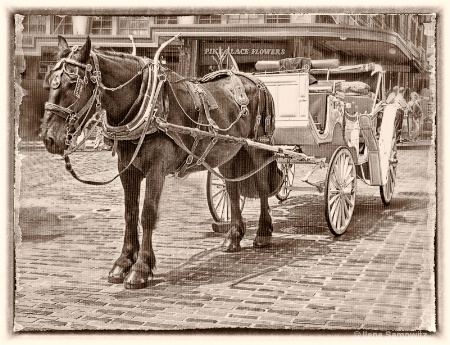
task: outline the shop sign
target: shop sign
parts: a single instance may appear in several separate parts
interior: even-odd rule
[[[254,62],[262,60],[279,60],[288,57],[290,53],[285,42],[251,42],[229,43],[219,42],[215,43],[209,42],[210,43],[205,42],[200,48],[200,56],[201,64],[206,65],[215,65],[215,61],[220,53],[230,52],[238,63],[244,62]]]
[[[55,61],[41,61],[39,64],[39,72],[40,74],[44,74],[52,68],[54,67],[55,63]]]
[[[287,53],[285,49],[273,48],[225,48],[219,47],[221,48],[204,48],[204,55],[218,55],[221,50],[223,54],[228,51],[233,55],[266,55],[283,56]]]

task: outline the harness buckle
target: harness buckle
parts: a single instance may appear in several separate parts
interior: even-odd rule
[[[165,82],[167,79],[167,77],[165,73],[160,74],[158,76],[158,80],[162,82]]]
[[[74,125],[77,121],[78,119],[76,115],[74,114],[76,113],[71,113],[67,118],[68,125],[71,126],[69,125]]]

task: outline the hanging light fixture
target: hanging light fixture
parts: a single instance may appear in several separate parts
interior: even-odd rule
[[[393,55],[396,54],[397,50],[393,47],[390,47],[388,51],[389,53],[389,54]]]

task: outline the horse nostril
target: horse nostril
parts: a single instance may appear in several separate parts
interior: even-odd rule
[[[49,136],[45,138],[44,141],[45,145],[48,147],[53,147],[55,143],[55,141],[53,137],[49,137]]]

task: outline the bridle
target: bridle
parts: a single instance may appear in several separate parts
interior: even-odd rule
[[[69,107],[65,107],[46,101],[44,109],[60,117],[67,122],[66,145],[70,148],[65,154],[71,153],[77,149],[82,143],[78,147],[75,145],[77,136],[79,135],[95,102],[96,104],[96,110],[91,119],[96,122],[92,129],[98,124],[105,113],[101,111],[101,103],[100,98],[101,94],[100,87],[101,73],[99,69],[98,59],[96,55],[93,51],[89,54],[92,58],[94,65],[81,63],[72,58],[79,47],[74,45],[69,56],[58,61],[56,65],[52,68],[52,71],[60,71],[53,78],[49,85],[54,89],[59,88],[61,83],[61,76],[64,72],[72,79],[76,76],[76,81],[71,81],[71,83],[76,83],[74,93],[76,99]],[[89,84],[89,79],[93,82],[94,86],[93,92],[87,102],[79,109],[75,111],[75,107],[80,99],[84,87]],[[67,70],[66,65],[71,65],[76,67],[75,73]],[[84,69],[85,73],[84,77],[81,77],[78,72],[78,68]],[[90,78],[87,77],[89,72]],[[74,132],[70,131],[75,128]]]
[[[72,79],[76,76],[76,81],[71,81],[71,83],[76,83],[74,94],[76,99],[70,106],[65,107],[49,102],[45,102],[45,109],[65,120],[67,124],[66,135],[66,144],[69,149],[65,151],[64,156],[72,153],[78,149],[90,135],[100,123],[104,123],[106,119],[106,113],[101,106],[101,93],[103,90],[110,91],[116,91],[121,89],[143,73],[144,68],[148,67],[149,63],[144,63],[139,71],[127,81],[115,87],[107,87],[102,83],[101,76],[97,54],[93,51],[89,52],[94,65],[88,63],[84,64],[74,59],[73,56],[78,50],[79,46],[74,46],[71,51],[68,57],[60,59],[51,71],[60,71],[53,78],[51,82],[51,87],[55,89],[60,88],[61,76],[64,72]],[[83,89],[90,81],[95,85],[89,100],[78,110],[74,110],[76,105],[80,99]],[[94,122],[89,135],[85,136],[84,140],[76,145],[76,140],[83,128],[87,126],[90,122]],[[67,70],[66,65],[71,65],[76,67],[75,73]],[[95,102],[95,112],[88,122],[88,115],[92,109]],[[84,78],[79,75],[79,68],[85,71]],[[72,131],[73,127],[76,130]]]

